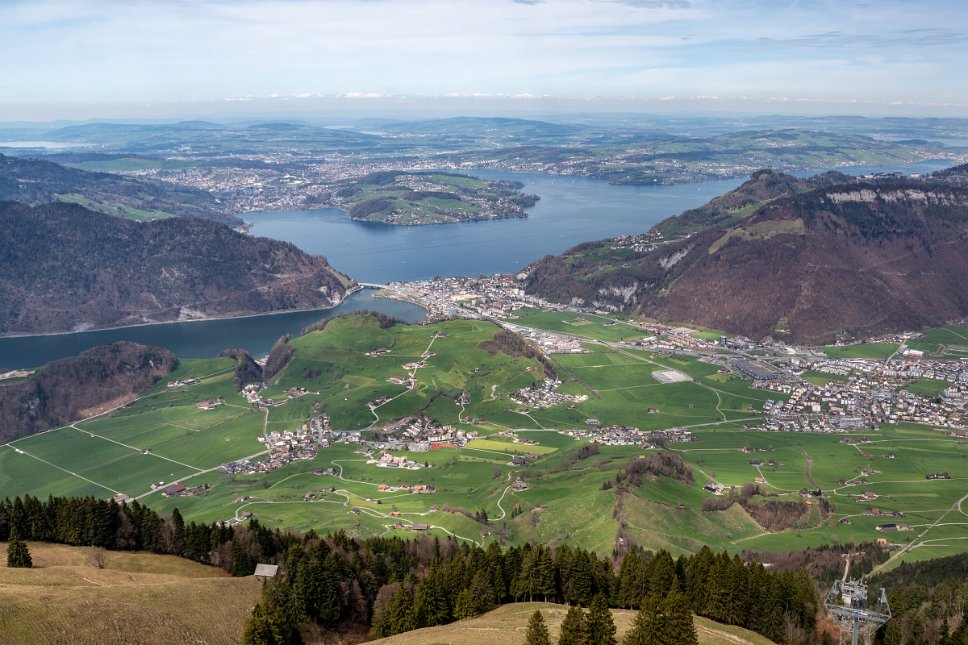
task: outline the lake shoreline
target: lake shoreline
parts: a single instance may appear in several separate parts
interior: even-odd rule
[[[53,332],[0,334],[0,340],[63,336],[93,332],[102,332],[123,330],[184,323],[195,323],[217,321],[230,321],[267,316],[313,312],[317,311],[322,312],[333,310],[343,304],[349,296],[365,289],[374,289],[374,288],[356,285],[346,290],[342,299],[338,302],[328,307],[280,310],[258,313],[224,316],[210,316],[181,320],[157,321],[106,327],[95,327],[87,329]]]

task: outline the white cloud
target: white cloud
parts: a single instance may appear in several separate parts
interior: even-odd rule
[[[968,103],[968,87],[953,82],[968,51],[968,11],[961,3],[925,0],[916,11],[895,0],[879,0],[865,8],[839,0],[793,3],[770,0],[670,0],[478,2],[471,0],[212,0],[195,2],[164,0],[8,0],[0,3],[0,60],[5,61],[0,96],[0,120],[10,117],[10,106],[204,101],[251,102],[253,98],[306,99],[337,96],[374,99],[405,95],[472,97],[629,97],[673,103],[679,97],[745,96],[768,103],[775,95],[811,99],[915,103],[927,97],[938,103]]]

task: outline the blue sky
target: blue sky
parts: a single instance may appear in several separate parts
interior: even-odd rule
[[[368,113],[429,109],[435,105],[457,112],[601,111],[939,115],[968,116],[968,3],[963,0],[835,0],[1,0],[0,5],[0,121],[101,117],[264,113],[327,110]]]

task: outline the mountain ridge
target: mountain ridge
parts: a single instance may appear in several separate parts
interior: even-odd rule
[[[920,179],[889,177],[850,178],[833,172],[803,180],[770,171],[759,171],[737,189],[702,206],[662,222],[636,244],[615,240],[587,243],[528,266],[525,289],[533,295],[578,306],[639,313],[662,320],[690,323],[756,338],[771,336],[811,343],[925,327],[968,316],[968,291],[961,278],[968,273],[968,188],[958,180],[963,173],[957,172]]]
[[[59,202],[83,202],[93,209],[111,215],[143,219],[177,216],[211,220],[233,226],[240,226],[243,221],[230,213],[208,192],[185,186],[176,186],[157,181],[71,168],[48,160],[16,157],[0,154],[0,201],[9,200],[31,205]]]
[[[76,205],[54,204],[32,207],[15,202],[0,202],[0,237],[7,242],[0,248],[0,336],[74,331],[157,322],[237,316],[291,310],[325,308],[340,303],[351,280],[332,269],[325,258],[309,255],[288,243],[245,235],[215,222],[186,218],[172,218],[142,223],[108,216]]]

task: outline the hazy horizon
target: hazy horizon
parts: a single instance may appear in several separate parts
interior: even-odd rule
[[[623,112],[711,115],[832,115],[956,117],[968,114],[968,87],[956,82],[968,50],[968,7],[955,0],[931,0],[913,5],[902,0],[856,1],[816,0],[458,0],[140,0],[10,0],[0,5],[0,56],[7,63],[0,81],[0,122],[107,119],[264,118],[322,114],[371,116],[528,115]]]

